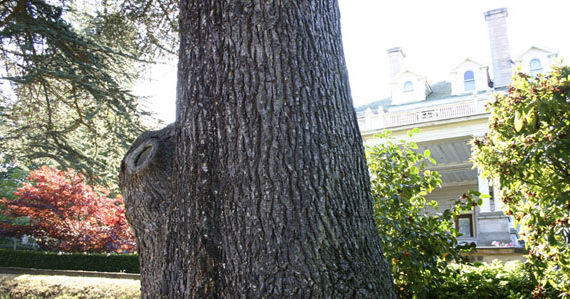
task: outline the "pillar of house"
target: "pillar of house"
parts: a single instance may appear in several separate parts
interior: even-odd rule
[[[493,195],[494,205],[494,211],[502,211],[503,206],[503,202],[501,200],[501,193],[500,184],[498,179],[495,179],[493,182],[493,191],[494,197]]]
[[[489,194],[489,183],[487,179],[479,173],[478,180],[478,191],[482,194],[490,195]],[[490,198],[482,198],[483,203],[482,204],[479,211],[483,213],[487,212],[491,212]]]
[[[376,128],[384,128],[385,126],[385,115],[384,108],[381,106],[379,106],[377,111],[378,121],[378,127]]]
[[[373,129],[374,124],[373,123],[373,116],[374,114],[371,108],[367,108],[364,113],[364,124],[363,129],[365,130],[369,130]]]

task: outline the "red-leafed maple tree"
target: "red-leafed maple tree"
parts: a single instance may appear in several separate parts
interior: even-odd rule
[[[58,250],[74,252],[133,252],[136,247],[135,239],[126,220],[122,196],[111,197],[109,190],[103,188],[90,186],[82,175],[71,169],[64,171],[60,171],[54,168],[44,166],[39,169],[31,172],[26,183],[15,192],[17,199],[13,200],[2,198],[0,203],[6,207],[2,213],[11,218],[26,216],[30,218],[29,224],[25,225],[10,223],[0,223],[4,231],[11,231],[13,235],[26,235],[33,236],[41,248],[47,250]]]

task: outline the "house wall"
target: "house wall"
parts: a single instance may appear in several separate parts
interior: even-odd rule
[[[471,261],[484,262],[490,263],[495,260],[499,260],[503,262],[515,261],[519,261],[523,262],[527,260],[525,256],[529,252],[523,248],[503,247],[492,247],[478,246],[477,251],[470,254],[468,256]]]
[[[469,242],[476,242],[478,246],[490,246],[495,242],[499,242],[503,244],[514,242],[516,237],[511,220],[500,211],[481,213],[477,207],[472,213],[474,221],[473,226],[474,238],[460,237],[457,240]],[[478,190],[477,181],[473,182],[467,182],[453,186],[438,188],[426,197],[427,201],[434,200],[438,203],[439,207],[438,211],[430,207],[425,211],[428,213],[440,213],[446,209],[450,208],[456,200],[469,190]]]
[[[477,190],[477,181],[473,182],[465,182],[465,184],[453,186],[439,188],[435,190],[425,198],[429,201],[434,200],[438,202],[438,206],[439,210],[436,210],[430,207],[427,209],[427,213],[433,214],[434,213],[442,213],[445,209],[449,209],[453,206],[454,202],[458,199],[469,190]],[[470,213],[464,213],[467,214],[471,214],[472,220],[472,224],[473,236],[461,236],[457,238],[461,242],[465,242],[469,243],[474,242],[478,244],[478,238],[479,232],[477,222],[477,214],[475,210]]]
[[[492,245],[493,242],[499,242],[505,244],[511,243],[516,244],[516,234],[514,230],[511,230],[512,226],[512,220],[508,217],[504,215],[502,211],[496,211],[498,212],[482,213],[478,213],[477,220],[479,245],[488,246]]]
[[[426,197],[427,201],[433,200],[437,201],[439,205],[439,212],[440,212],[451,207],[456,200],[469,190],[478,190],[477,181],[473,182],[466,182],[465,184],[454,186],[444,187],[436,189]],[[431,208],[426,212],[430,213],[434,213],[438,212]]]

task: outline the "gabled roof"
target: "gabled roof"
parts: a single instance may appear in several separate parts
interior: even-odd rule
[[[380,100],[367,104],[357,107],[355,107],[355,111],[358,112],[362,112],[367,110],[368,109],[377,110],[380,106],[385,107],[391,106],[392,99],[390,98],[387,98]]]
[[[416,77],[425,79],[426,77],[415,72],[411,71],[408,69],[404,69],[395,75],[391,80],[391,82],[395,82],[399,80],[399,78],[405,74],[410,74]]]
[[[442,81],[431,85],[432,92],[426,97],[426,101],[430,101],[448,98],[452,97],[451,92],[451,83],[446,81]],[[392,106],[392,98],[387,98],[377,101],[364,105],[355,108],[355,111],[361,113],[369,108],[373,110],[377,110],[380,106],[384,107],[388,107]],[[405,105],[411,103],[406,103]]]
[[[470,62],[480,67],[484,67],[487,66],[483,64],[470,58],[463,58],[452,67],[449,71],[452,72],[456,71],[459,68],[466,63]]]
[[[541,52],[543,52],[550,56],[551,55],[557,56],[558,53],[553,50],[549,49],[548,48],[536,45],[532,45],[529,47],[519,55],[518,55],[516,60],[522,60],[523,57],[529,52],[533,50],[537,50]]]

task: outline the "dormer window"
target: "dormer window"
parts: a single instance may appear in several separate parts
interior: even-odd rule
[[[530,61],[530,75],[533,76],[533,77],[542,72],[542,66],[540,60],[536,58],[535,58]]]
[[[475,90],[475,82],[474,75],[473,71],[469,70],[464,73],[464,90],[467,91],[471,91]]]
[[[406,81],[404,84],[403,88],[403,92],[412,92],[413,90],[413,83],[410,81]]]

